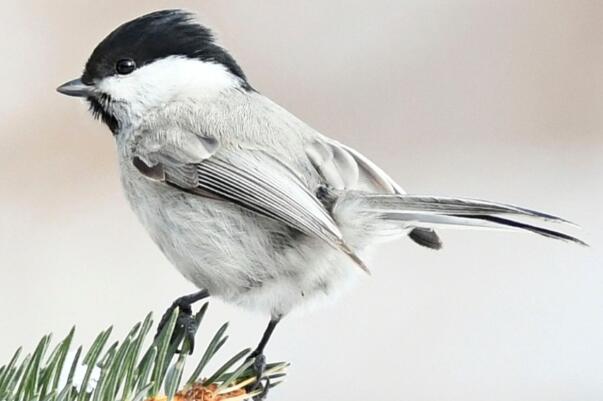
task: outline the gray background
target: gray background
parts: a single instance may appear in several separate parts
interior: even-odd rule
[[[56,3],[29,0],[4,4],[0,19],[2,93],[0,100],[0,253],[1,257],[0,360],[4,362],[19,344],[31,349],[42,334],[51,331],[61,335],[77,322],[79,342],[87,343],[101,329],[113,322],[120,336],[149,310],[161,313],[174,297],[192,290],[153,245],[125,203],[118,181],[113,141],[108,131],[88,116],[84,105],[53,92],[57,85],[78,75],[95,44],[119,23],[154,9],[181,6],[197,11],[244,67],[253,85],[320,130],[363,151],[411,192],[470,196],[514,203],[562,215],[584,226],[578,234],[593,245],[589,250],[528,235],[469,231],[443,233],[445,249],[437,253],[417,247],[408,240],[386,245],[370,264],[375,274],[328,307],[285,319],[268,350],[270,358],[294,363],[287,384],[274,392],[272,399],[294,400],[381,399],[410,400],[603,400],[603,294],[600,244],[603,239],[601,168],[603,115],[603,1],[187,1],[64,1]],[[224,320],[231,320],[231,343],[221,357],[256,342],[265,324],[264,317],[213,301],[201,342]]]

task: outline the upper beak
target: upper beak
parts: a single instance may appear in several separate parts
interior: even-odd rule
[[[94,88],[92,85],[88,85],[82,82],[81,79],[75,79],[65,83],[57,88],[57,91],[62,94],[69,96],[80,97],[85,97],[89,96],[92,92]]]

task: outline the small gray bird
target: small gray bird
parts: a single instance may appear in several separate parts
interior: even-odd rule
[[[164,10],[145,15],[119,26],[95,48],[81,77],[57,88],[61,94],[86,98],[94,115],[102,120],[112,132],[116,142],[122,183],[131,206],[157,245],[176,268],[201,291],[176,300],[167,312],[180,309],[182,329],[191,331],[191,303],[211,295],[236,304],[258,309],[270,315],[270,322],[253,355],[259,376],[263,368],[264,349],[278,321],[299,304],[329,296],[367,270],[363,255],[380,242],[406,237],[433,250],[442,247],[434,228],[475,228],[529,231],[547,237],[584,244],[572,236],[515,220],[519,217],[552,222],[567,222],[558,217],[506,204],[450,197],[407,195],[383,170],[356,150],[323,135],[254,89],[233,57],[215,42],[212,33],[190,14],[180,10]]]

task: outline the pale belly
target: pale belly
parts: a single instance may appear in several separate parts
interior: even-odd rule
[[[284,315],[297,306],[331,296],[361,273],[357,266],[345,255],[322,242],[291,229],[286,225],[243,209],[226,201],[210,199],[190,194],[144,178],[134,171],[122,171],[122,182],[128,199],[133,209],[153,239],[173,265],[189,280],[199,288],[207,289],[212,296],[274,315]]]

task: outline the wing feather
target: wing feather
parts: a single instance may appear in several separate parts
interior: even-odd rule
[[[267,213],[277,217],[291,226],[305,233],[319,237],[334,246],[339,247],[342,241],[341,233],[333,220],[313,194],[309,192],[299,179],[282,167],[279,162],[269,157],[264,156],[258,159],[256,155],[241,152],[235,155],[229,155],[229,161],[219,156],[211,158],[197,165],[198,179],[198,186],[207,190],[219,192],[224,196],[257,211]]]
[[[144,175],[150,179],[163,181],[171,185],[198,195],[214,197],[232,202],[248,210],[282,222],[306,234],[320,239],[351,257],[362,268],[368,272],[367,268],[345,243],[342,234],[330,214],[294,172],[280,161],[262,151],[241,149],[224,149],[212,138],[203,138],[189,132],[177,131],[168,133],[147,135],[139,141],[134,153],[133,165]],[[335,162],[353,172],[354,167],[351,158],[346,154],[336,154]]]
[[[306,155],[323,178],[333,188],[341,190],[363,190],[368,192],[388,194],[403,194],[404,192],[385,172],[367,158],[353,149],[328,138],[322,137],[314,140],[306,147]]]
[[[338,142],[325,137],[314,139],[306,148],[306,155],[327,184],[338,190],[360,190],[376,194],[405,194],[404,190],[388,175],[372,161],[355,150]],[[409,234],[410,238],[418,244],[434,249],[439,249],[442,245],[441,241],[435,231],[427,228],[414,228]]]

